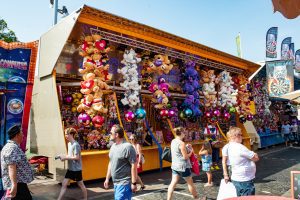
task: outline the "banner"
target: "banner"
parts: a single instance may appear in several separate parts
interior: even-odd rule
[[[28,126],[32,92],[37,53],[38,42],[24,43],[7,43],[0,40],[0,89],[1,93],[0,114],[1,119],[0,128],[0,144],[4,145],[8,138],[7,131],[15,124],[21,125],[24,138],[21,148],[24,150],[26,149],[26,143]]]
[[[285,38],[282,42],[281,47],[281,60],[288,60],[289,58],[289,50],[291,42],[292,37],[291,39],[291,37],[289,37]]]
[[[267,81],[269,96],[274,97],[279,97],[283,95],[293,91],[294,89],[294,77],[293,66],[291,61],[279,60],[275,61],[267,61],[266,63]]]
[[[294,55],[295,51],[294,50],[294,43],[291,43],[289,46],[289,60],[291,60],[294,64],[294,58],[295,60]]]
[[[237,52],[238,57],[242,58],[241,45],[241,40],[240,33],[236,38]]]
[[[298,49],[295,53],[295,69],[297,73],[300,73],[300,49]]]
[[[267,31],[266,38],[266,57],[269,58],[277,58],[277,53],[276,49],[277,45],[278,27],[272,27]]]

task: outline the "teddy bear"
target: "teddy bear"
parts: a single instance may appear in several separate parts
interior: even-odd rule
[[[233,83],[232,78],[229,73],[230,72],[224,71],[223,71],[218,75],[217,79],[219,84],[219,94],[218,105],[222,107],[231,107],[235,105],[236,103],[236,101],[234,97],[233,99],[233,94],[236,93],[236,89],[235,91],[233,87],[234,81]]]
[[[81,46],[81,51],[78,53],[83,57],[84,57],[93,53],[94,52],[93,41],[93,37],[89,35],[90,36],[87,36],[85,37],[82,45]]]
[[[155,91],[153,95],[152,102],[157,104],[154,107],[158,109],[161,109],[166,107],[168,103],[168,101],[169,101],[167,96],[162,91],[158,89],[158,90]]]
[[[84,68],[81,68],[78,70],[80,74],[84,74],[86,73],[93,72],[95,68],[95,63],[90,57],[85,59],[84,58],[83,67]]]
[[[207,71],[201,70],[201,74],[204,75],[201,77],[203,83],[202,92],[204,96],[204,100],[206,108],[207,107],[216,107],[216,100],[217,100],[216,96],[217,92],[215,90],[215,82],[216,78],[214,74],[214,70],[209,70]]]

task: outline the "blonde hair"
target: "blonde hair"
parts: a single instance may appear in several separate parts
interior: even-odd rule
[[[208,141],[204,143],[203,146],[204,150],[207,150],[208,154],[212,154],[212,150],[210,142],[209,143]]]
[[[182,127],[176,127],[178,128],[174,128],[173,131],[175,132],[176,136],[180,136],[184,130],[183,129]]]
[[[240,135],[241,133],[241,129],[237,127],[230,127],[230,128],[226,135],[229,140],[237,137],[239,133]]]
[[[137,138],[136,134],[131,134],[130,138],[134,139],[131,141],[137,142]]]
[[[65,134],[72,135],[74,138],[77,133],[76,129],[71,127],[66,129],[65,130]]]

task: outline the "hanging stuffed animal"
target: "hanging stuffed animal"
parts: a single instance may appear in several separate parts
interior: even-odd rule
[[[142,60],[138,58],[136,52],[132,49],[129,50],[125,50],[124,54],[123,55],[123,60],[120,62],[125,65],[122,67],[124,68],[118,69],[118,73],[121,73],[123,76],[124,82],[120,84],[125,90],[124,98],[121,101],[123,105],[128,105],[131,107],[135,107],[139,104],[140,104],[139,96],[141,88],[141,87],[138,82],[138,73],[137,68],[138,68],[137,64]]]
[[[233,96],[236,92],[233,87],[234,81],[233,83],[232,78],[229,73],[230,72],[224,71],[223,71],[218,75],[217,80],[218,84],[219,82],[219,86],[218,97],[219,95],[218,101],[218,105],[224,108],[228,107],[228,108],[236,105],[236,100]]]

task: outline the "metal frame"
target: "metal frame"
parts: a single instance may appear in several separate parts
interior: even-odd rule
[[[187,53],[183,53],[170,48],[160,46],[148,43],[145,41],[141,41],[137,39],[130,38],[123,35],[122,34],[120,35],[102,30],[101,31],[98,27],[96,28],[91,27],[90,30],[91,34],[95,34],[96,33],[101,35],[103,39],[121,44],[122,44],[141,49],[146,50],[160,54],[166,54],[171,57],[176,58],[183,60],[192,60],[196,62],[197,64],[204,65],[208,67],[214,68],[222,70],[226,70],[233,73],[241,74],[245,72],[244,70],[232,67],[219,62],[212,61],[207,59],[201,58],[192,54]]]

